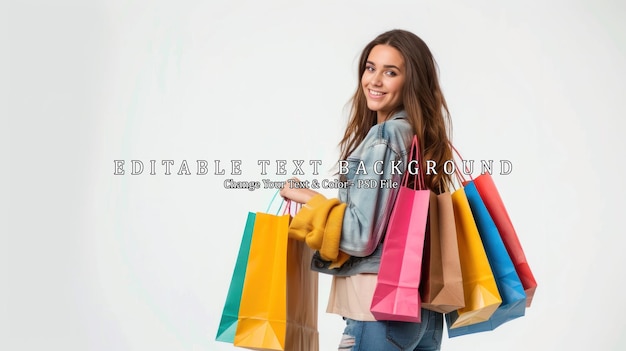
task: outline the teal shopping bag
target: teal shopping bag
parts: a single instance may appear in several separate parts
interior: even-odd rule
[[[217,333],[216,340],[231,343],[233,343],[236,331],[242,293],[246,272],[250,248],[256,215],[255,213],[249,211],[239,250],[226,300]]]

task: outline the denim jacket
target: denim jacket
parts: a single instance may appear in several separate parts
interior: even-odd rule
[[[339,268],[329,269],[330,262],[323,260],[316,251],[311,264],[311,269],[323,273],[340,276],[347,276],[359,273],[378,273],[382,248],[382,241],[396,196],[401,183],[414,133],[404,111],[400,111],[387,120],[372,127],[364,139],[340,166],[340,174],[344,175],[348,186],[339,189],[338,194],[339,201],[347,203],[342,223],[340,249],[352,257]]]

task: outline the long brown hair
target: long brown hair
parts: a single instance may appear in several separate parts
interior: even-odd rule
[[[361,84],[361,78],[366,68],[366,63],[371,50],[377,45],[388,45],[398,50],[403,56],[405,63],[405,80],[403,88],[402,104],[396,110],[405,110],[408,120],[419,140],[421,152],[420,167],[425,167],[425,160],[431,160],[435,162],[436,174],[426,175],[426,186],[435,191],[448,189],[451,181],[449,176],[443,172],[444,162],[453,158],[449,143],[451,128],[451,122],[446,102],[440,87],[438,76],[438,67],[430,50],[423,40],[411,32],[404,30],[395,29],[381,34],[368,44],[363,50],[359,60],[358,73],[359,80],[356,91],[351,100],[352,104],[347,128],[343,137],[339,144],[342,160],[346,159],[365,137],[372,126],[377,123],[377,112],[368,109],[364,91]]]

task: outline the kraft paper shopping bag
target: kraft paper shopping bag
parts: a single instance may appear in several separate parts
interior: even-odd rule
[[[318,314],[318,272],[310,270],[310,264],[314,252],[305,242],[289,238],[288,240],[287,265],[287,322],[285,350],[292,351],[315,351],[319,350]]]
[[[423,308],[442,313],[446,313],[465,307],[463,288],[463,282],[452,200],[450,192],[446,191],[437,195],[432,191],[430,195],[430,203],[428,223],[428,228],[426,235],[422,272],[422,280],[420,288]]]

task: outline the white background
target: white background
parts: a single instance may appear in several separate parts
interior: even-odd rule
[[[243,160],[241,180],[260,180],[258,159],[323,159],[320,178],[328,177],[338,155],[337,144],[346,123],[346,105],[356,85],[356,61],[363,46],[381,32],[397,27],[413,31],[428,43],[440,66],[442,86],[453,117],[454,141],[468,159],[510,159],[514,167],[511,175],[493,175],[539,284],[533,305],[524,316],[491,332],[443,340],[443,350],[625,350],[624,294],[623,203],[623,163],[617,154],[625,148],[623,128],[626,69],[626,6],[620,1],[521,1],[505,4],[497,1],[274,1],[74,1],[11,1],[3,6],[2,85],[2,252],[0,350],[233,350],[231,345],[213,341],[248,210],[264,211],[274,191],[224,190],[222,176],[165,176],[160,166],[156,175],[114,176],[114,160],[176,160],[175,171],[185,159],[195,174],[195,160]],[[339,316],[325,314],[330,277],[320,276],[320,350],[335,350],[344,325]],[[270,167],[270,179],[284,180]]]

